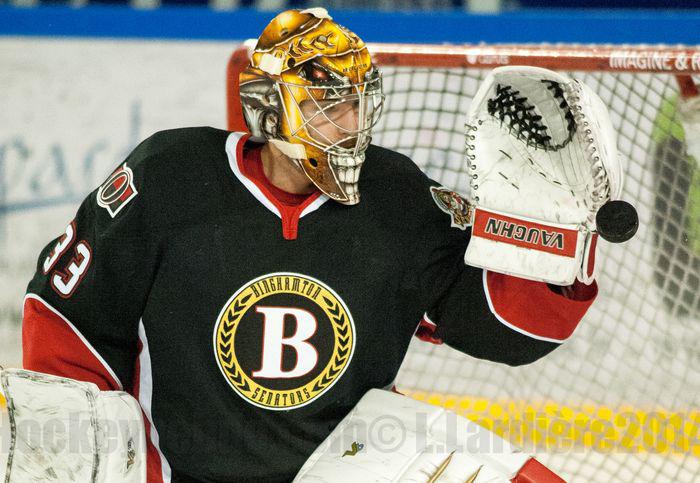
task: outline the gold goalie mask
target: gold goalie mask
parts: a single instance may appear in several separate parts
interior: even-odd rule
[[[371,137],[371,130],[379,118],[384,98],[380,73],[373,65],[364,42],[350,31],[334,22],[324,9],[288,10],[275,17],[262,33],[253,52],[250,65],[240,74],[240,94],[244,116],[252,135],[265,138],[287,156],[295,161],[316,187],[336,201],[350,205],[359,203],[358,179],[365,153]]]

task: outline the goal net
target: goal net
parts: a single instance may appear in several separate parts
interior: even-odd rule
[[[700,73],[700,51],[650,47],[512,46],[445,46],[369,44],[369,49],[383,73],[386,102],[382,119],[373,135],[373,142],[409,155],[434,181],[466,194],[469,184],[465,172],[464,123],[468,105],[488,70],[501,65],[534,65],[568,73],[592,87],[608,106],[616,129],[626,177],[623,197],[639,211],[640,227],[636,237],[622,245],[599,244],[599,297],[570,340],[543,360],[517,369],[474,359],[448,348],[414,340],[398,378],[397,387],[414,397],[445,406],[484,424],[532,453],[569,481],[693,481],[700,473],[700,285],[700,134],[695,71]],[[229,129],[245,129],[237,96],[238,74],[249,60],[245,46],[232,54],[228,75]]]

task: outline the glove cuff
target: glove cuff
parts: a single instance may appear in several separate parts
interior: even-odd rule
[[[590,233],[581,229],[579,224],[555,224],[499,212],[477,208],[474,213],[471,239],[465,255],[465,262],[470,265],[533,280],[542,281],[558,285],[570,285],[580,275],[584,253]]]

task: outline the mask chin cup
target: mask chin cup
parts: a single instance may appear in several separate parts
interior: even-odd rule
[[[354,205],[360,202],[360,196],[358,182],[361,169],[364,162],[364,153],[358,156],[346,155],[329,155],[328,159],[332,170],[338,182],[340,188],[346,199],[337,201],[342,204],[347,205]]]

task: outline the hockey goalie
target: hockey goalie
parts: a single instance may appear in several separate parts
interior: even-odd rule
[[[3,372],[2,385],[10,428],[5,481],[26,481],[45,473],[56,481],[291,481],[523,481],[557,481],[557,477],[523,453],[490,434],[492,445],[468,445],[468,434],[483,434],[468,421],[390,391],[412,336],[448,345],[470,356],[512,365],[530,364],[558,347],[569,338],[595,298],[596,214],[605,203],[620,196],[621,178],[614,138],[603,103],[583,84],[550,71],[525,67],[497,69],[485,81],[467,114],[466,165],[472,181],[467,198],[430,180],[408,157],[369,143],[384,102],[381,76],[361,38],[333,21],[323,9],[281,12],[264,30],[240,79],[242,105],[249,132],[229,132],[206,127],[162,131],[143,141],[83,203],[64,231],[43,250],[25,299],[23,327],[24,370]],[[57,432],[53,446],[33,445],[21,421],[67,420],[82,413],[87,441],[78,457],[71,449],[71,431]],[[404,444],[388,452],[364,429],[384,417],[403,427]],[[110,437],[108,421],[130,422]]]

